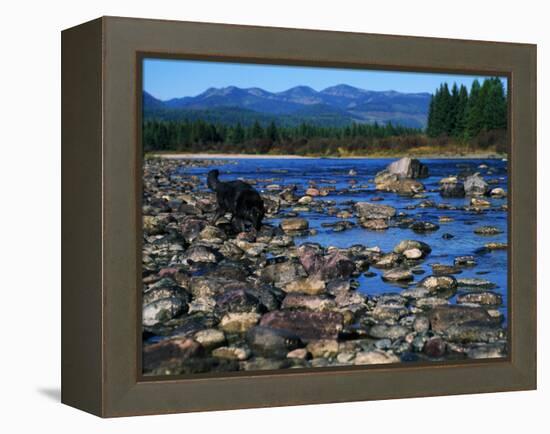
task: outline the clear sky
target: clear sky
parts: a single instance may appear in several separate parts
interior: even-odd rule
[[[464,84],[469,88],[475,78],[481,80],[485,77],[466,75],[452,75],[436,73],[401,72],[314,67],[279,66],[206,61],[159,59],[144,59],[143,72],[143,89],[158,99],[165,100],[176,97],[195,96],[210,87],[224,87],[233,85],[241,88],[258,87],[271,92],[280,92],[299,85],[306,85],[318,91],[339,84],[346,84],[368,90],[393,90],[403,92],[426,92],[433,93],[442,82]],[[506,79],[503,78],[504,85],[506,89]]]

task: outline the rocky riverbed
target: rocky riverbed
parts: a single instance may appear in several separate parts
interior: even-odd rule
[[[144,166],[143,217],[143,373],[157,375],[433,361],[504,357],[507,353],[506,318],[505,311],[506,293],[480,269],[474,273],[482,257],[507,250],[503,228],[492,223],[495,215],[506,216],[506,189],[496,183],[489,164],[479,164],[475,171],[460,169],[436,179],[437,187],[427,183],[431,165],[405,158],[369,175],[366,183],[355,168],[345,172],[346,185],[331,179],[290,183],[285,170],[271,170],[269,177],[258,167],[256,176],[245,178],[261,192],[268,212],[258,232],[236,233],[226,218],[211,222],[216,209],[214,194],[206,189],[204,174],[213,165],[229,174],[238,161],[145,159]],[[454,234],[442,229],[459,217],[478,247],[440,263],[440,243],[453,243]],[[334,241],[345,234],[358,241],[344,246]],[[381,240],[382,246],[362,240]],[[360,191],[369,193],[366,201]]]

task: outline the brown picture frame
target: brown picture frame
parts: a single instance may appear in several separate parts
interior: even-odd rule
[[[305,404],[536,389],[536,182],[536,45],[213,24],[109,17],[105,17],[62,31],[62,403],[105,417]],[[415,71],[506,75],[508,79],[510,148],[509,153],[509,357],[505,359],[431,364],[303,369],[176,378],[144,378],[140,375],[141,213],[140,85],[138,62],[145,56],[224,60],[241,62]]]

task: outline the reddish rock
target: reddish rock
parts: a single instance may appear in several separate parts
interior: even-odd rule
[[[284,311],[275,311],[265,314],[261,320],[260,325],[290,332],[302,339],[308,340],[315,339],[336,339],[343,326],[343,315],[337,312],[323,312],[282,310]]]

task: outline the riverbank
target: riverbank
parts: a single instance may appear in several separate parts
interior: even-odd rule
[[[373,154],[363,155],[337,156],[312,156],[290,155],[254,154],[240,154],[218,153],[196,153],[160,152],[146,153],[146,157],[173,159],[270,159],[314,159],[318,158],[335,159],[340,159],[344,158],[351,159],[368,159],[395,158],[395,154]],[[409,153],[408,156],[416,158],[435,159],[507,159],[507,154],[482,153],[454,154],[430,153],[423,154]]]

